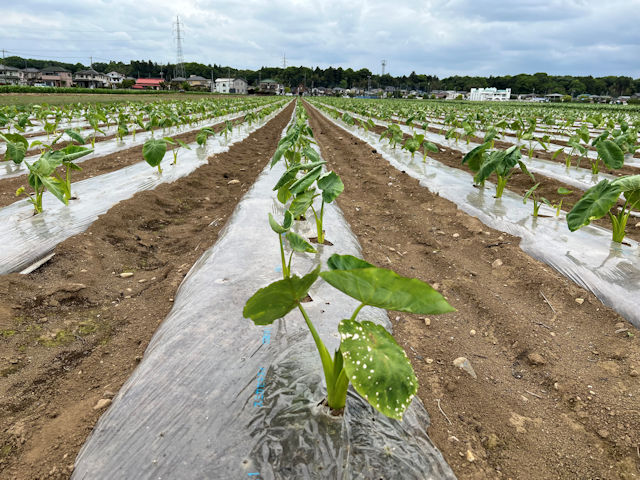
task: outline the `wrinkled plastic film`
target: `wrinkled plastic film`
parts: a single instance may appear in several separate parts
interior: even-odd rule
[[[152,339],[142,361],[95,428],[77,458],[73,479],[133,478],[146,479],[258,478],[263,479],[450,479],[454,476],[425,433],[429,419],[417,396],[400,423],[382,416],[350,390],[344,417],[333,417],[320,405],[325,395],[320,358],[304,320],[297,310],[268,326],[260,327],[242,316],[243,305],[256,290],[282,277],[277,235],[268,227],[267,212],[281,220],[284,211],[271,189],[284,170],[281,163],[272,170],[265,169],[237,207],[216,244],[201,257],[188,274],[176,295],[173,308]],[[337,323],[350,314],[359,304],[319,279],[309,293],[313,301],[303,304],[330,353],[339,345]],[[325,226],[331,246],[319,246],[317,255],[295,254],[292,265],[295,274],[305,274],[334,253],[361,255],[359,246],[337,206],[325,204]],[[385,311],[365,307],[358,316],[390,327]],[[307,238],[316,234],[308,222],[297,231]]]
[[[410,155],[398,148],[394,150],[379,141],[377,136],[356,127],[352,127],[324,115],[327,119],[369,144],[396,168],[419,180],[421,184],[433,192],[457,204],[460,209],[477,218],[490,227],[522,238],[520,248],[531,256],[551,266],[564,275],[594,294],[606,305],[612,308],[640,329],[640,248],[635,240],[625,240],[630,246],[611,242],[611,231],[591,224],[572,233],[568,229],[564,212],[559,217],[555,217],[555,211],[543,205],[539,213],[551,216],[533,218],[531,203],[524,205],[521,197],[505,189],[502,199],[494,199],[495,188],[489,181],[484,188],[474,188],[472,175],[464,171],[446,166],[429,158],[425,164],[420,157],[412,160]]]
[[[48,253],[61,241],[83,231],[102,214],[119,202],[131,197],[137,192],[152,189],[163,183],[169,183],[189,174],[202,165],[206,163],[209,156],[227,151],[230,145],[243,140],[251,133],[263,126],[286,107],[286,105],[250,126],[245,124],[235,127],[226,140],[221,136],[211,137],[205,146],[198,146],[195,142],[190,145],[191,151],[180,147],[177,164],[173,165],[170,159],[172,155],[168,153],[162,164],[163,170],[162,174],[143,161],[112,172],[72,183],[72,193],[78,198],[65,205],[48,192],[44,193],[43,199],[44,211],[40,214],[33,216],[33,206],[25,199],[0,209],[0,224],[4,226],[0,232],[0,274],[8,273],[20,270]]]

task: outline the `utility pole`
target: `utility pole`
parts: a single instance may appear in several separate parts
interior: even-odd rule
[[[381,76],[384,76],[385,74],[385,68],[387,64],[387,60],[383,59],[381,62]]]
[[[211,77],[210,90],[211,93],[213,93],[214,89],[213,70],[213,68],[210,73]]]
[[[286,69],[287,68],[286,63],[286,52],[283,52],[283,69]]]

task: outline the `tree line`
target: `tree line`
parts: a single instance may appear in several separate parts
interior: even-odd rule
[[[441,79],[434,75],[416,74],[398,76],[373,74],[369,69],[363,68],[358,70],[329,67],[324,69],[318,67],[290,66],[285,68],[273,67],[262,67],[258,70],[237,69],[227,66],[186,62],[184,66],[186,75],[198,75],[205,78],[234,77],[242,77],[251,85],[257,85],[260,80],[273,79],[289,87],[296,87],[302,85],[309,87],[376,88],[394,87],[400,89],[429,91],[444,90],[468,91],[472,88],[495,87],[500,89],[511,88],[512,93],[517,94],[534,93],[543,95],[553,93],[568,95],[590,94],[618,96],[640,93],[640,78],[634,79],[628,76],[607,76],[603,77],[583,76],[559,76],[542,73],[481,77],[477,76],[453,76]],[[159,64],[150,60],[131,60],[128,64],[121,62],[95,62],[92,66],[96,71],[104,73],[115,71],[133,78],[164,78],[168,80],[174,77],[175,64]],[[15,56],[5,58],[4,64],[19,68],[32,67],[41,69],[47,66],[61,66],[73,72],[89,68],[81,63],[73,64],[50,60],[27,59]]]

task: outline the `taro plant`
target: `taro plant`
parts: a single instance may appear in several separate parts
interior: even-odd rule
[[[172,151],[174,162],[173,160],[173,165],[177,165],[177,160],[180,147],[187,148],[185,149],[191,150],[191,148],[185,143],[179,139],[175,138],[168,137],[164,137],[165,142],[169,145],[173,145],[175,147],[170,151]]]
[[[402,141],[403,137],[402,131],[399,125],[392,123],[388,127],[380,136],[379,141],[386,137],[388,140],[390,145],[395,149],[397,144]]]
[[[167,143],[165,139],[159,139],[151,138],[144,143],[142,150],[143,157],[148,164],[153,167],[157,167],[159,173],[162,174],[161,163],[167,151]]]
[[[292,275],[258,290],[247,302],[243,310],[244,317],[249,318],[257,325],[268,325],[297,308],[304,319],[319,353],[327,387],[326,405],[335,413],[344,410],[349,383],[373,407],[386,416],[400,420],[418,390],[418,382],[407,355],[385,328],[370,321],[358,321],[357,316],[363,307],[370,306],[404,312],[430,315],[455,311],[439,293],[426,283],[416,279],[401,276],[390,270],[379,268],[354,256],[333,254],[328,261],[329,270],[320,272],[320,266],[303,277]],[[339,322],[340,345],[333,355],[327,349],[302,304],[310,289],[320,276],[327,283],[360,302],[350,317]]]
[[[543,197],[542,200],[546,205],[555,210],[555,217],[559,217],[563,202],[563,198],[560,197],[559,201],[555,203],[551,203],[550,201]],[[562,195],[568,195],[574,192],[564,187],[559,187],[557,190],[557,194]]]
[[[74,161],[93,152],[93,150],[82,146],[70,144],[61,150],[53,152],[48,152],[44,155],[50,154],[52,158],[58,158],[60,163],[65,169],[65,175],[63,179],[56,173],[53,175],[58,179],[58,184],[63,193],[66,203],[72,199],[71,190],[71,170],[81,170],[81,167],[75,164]]]
[[[53,174],[62,161],[60,155],[53,155],[59,152],[46,152],[37,160],[33,164],[25,163],[29,170],[28,183],[34,190],[33,194],[26,191],[25,187],[20,187],[16,192],[16,196],[23,194],[27,195],[29,201],[34,207],[34,213],[37,214],[43,212],[43,206],[42,201],[45,190],[47,190],[66,205],[68,202],[61,187],[61,183],[59,179],[53,176]]]
[[[406,140],[402,147],[402,149],[409,151],[413,160],[416,152],[422,147],[424,153],[423,158],[423,162],[426,162],[426,159],[429,152],[435,153],[439,151],[436,145],[426,140],[425,139],[423,134],[414,133],[414,135]]]
[[[19,165],[23,160],[29,147],[29,143],[27,139],[18,133],[5,133],[0,135],[0,139],[4,140],[6,144],[5,160],[10,160]]]
[[[533,217],[538,217],[540,207],[544,202],[545,198],[538,199],[536,195],[536,191],[540,184],[539,182],[538,182],[528,190],[525,194],[523,198],[523,204],[526,204],[529,198],[531,198],[533,205]]]
[[[518,147],[515,145],[504,151],[498,150],[490,152],[487,158],[483,163],[474,177],[474,181],[481,185],[494,171],[497,175],[496,192],[495,198],[501,198],[508,181],[515,171],[514,168],[517,164],[522,171],[528,175],[535,181],[535,179],[521,160],[522,155]]]
[[[294,252],[316,253],[316,249],[305,239],[300,235],[290,230],[293,224],[293,216],[289,210],[285,210],[283,223],[279,224],[275,219],[271,213],[269,213],[269,223],[272,230],[278,234],[280,250],[283,278],[290,278],[291,268],[291,263]],[[285,260],[285,256],[283,240],[283,235],[289,243],[291,250],[288,261]]]
[[[215,131],[208,127],[203,127],[197,135],[196,138],[196,142],[201,146],[205,146],[209,136],[213,136],[215,135]]]
[[[612,181],[605,179],[585,192],[581,199],[576,203],[566,217],[569,230],[574,231],[607,214],[612,221],[612,240],[621,244],[625,236],[625,230],[628,219],[632,211],[640,206],[640,175],[631,175],[618,178]],[[621,194],[624,198],[624,205],[616,212],[616,208]]]
[[[610,132],[606,131],[595,139],[592,144],[595,146],[598,154],[595,159],[590,159],[592,172],[595,176],[599,173],[601,160],[608,168],[614,169],[618,169],[622,167],[624,163],[624,154],[620,147],[612,140],[607,139]]]

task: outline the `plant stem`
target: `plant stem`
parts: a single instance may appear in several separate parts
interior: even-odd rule
[[[495,198],[501,198],[503,194],[505,187],[507,183],[508,177],[505,177],[498,175],[497,179],[496,190],[496,194]]]
[[[354,321],[357,315],[360,311],[365,305],[364,303],[361,303],[355,310],[352,315],[350,319]]]
[[[283,278],[287,278],[290,276],[288,268],[285,259],[284,249],[283,245],[282,236],[281,234],[278,234],[279,241],[280,247],[281,260],[282,266]]]
[[[333,362],[330,355],[312,323],[302,305],[298,301],[298,307],[311,333],[320,356],[327,385],[328,397],[332,397],[335,384],[335,380],[333,372]],[[336,408],[330,403],[329,403],[330,408]]]

